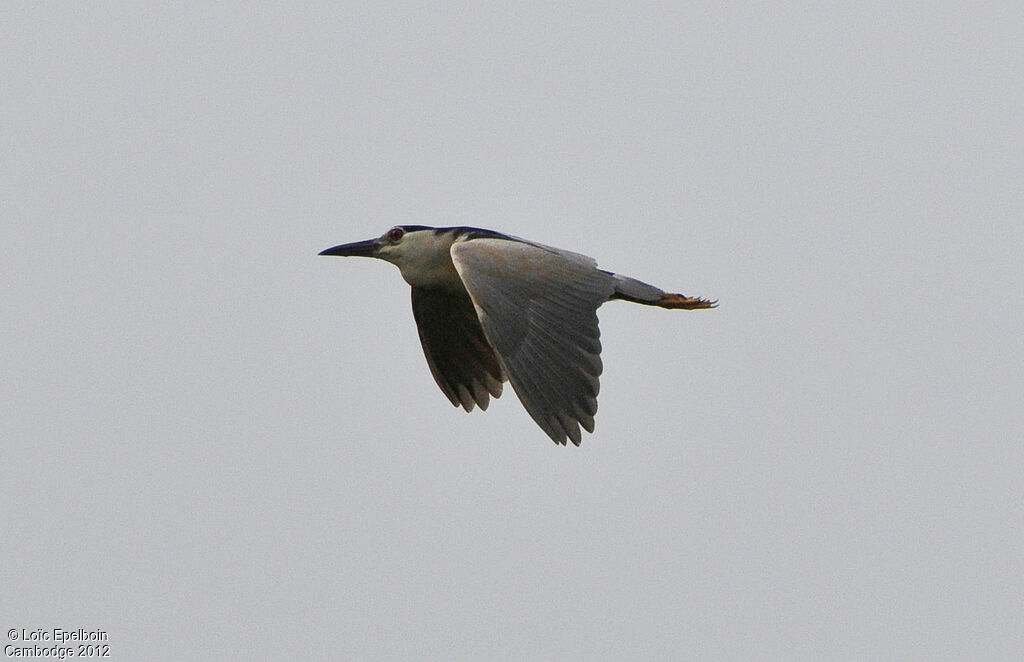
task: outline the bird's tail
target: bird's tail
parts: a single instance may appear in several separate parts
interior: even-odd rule
[[[618,299],[670,309],[700,309],[713,308],[717,306],[717,300],[710,300],[698,297],[690,297],[685,295],[673,293],[667,293],[658,288],[638,280],[617,274],[612,274],[615,280],[615,290],[610,299]]]

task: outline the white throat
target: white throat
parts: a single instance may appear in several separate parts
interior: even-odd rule
[[[416,287],[428,287],[452,289],[464,288],[452,261],[450,250],[455,237],[451,234],[436,234],[431,230],[407,233],[400,243],[381,256],[399,267],[403,278],[409,285]]]

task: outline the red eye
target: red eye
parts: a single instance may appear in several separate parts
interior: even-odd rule
[[[400,227],[396,227],[389,230],[386,235],[390,240],[395,241],[401,239],[404,234],[404,232]]]

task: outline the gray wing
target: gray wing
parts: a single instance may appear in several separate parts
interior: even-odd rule
[[[464,292],[452,292],[448,290],[412,287],[413,311],[424,353],[434,379],[453,405],[463,407],[468,413],[477,403],[483,411],[487,409],[490,395],[496,398],[500,396],[505,375],[498,360],[488,342],[469,296]]]
[[[539,245],[510,240],[487,238],[456,242],[451,249],[454,264],[474,304],[485,334],[496,352],[516,393],[533,419],[556,443],[565,444],[567,436],[577,446],[581,440],[580,424],[589,432],[593,432],[601,366],[597,308],[615,292],[613,275],[597,269],[595,261],[589,257]]]

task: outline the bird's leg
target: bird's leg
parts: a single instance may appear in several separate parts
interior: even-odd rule
[[[697,297],[689,297],[681,294],[669,293],[665,293],[656,301],[652,304],[661,307],[671,309],[702,309],[713,308],[717,306],[717,300],[709,300]]]

